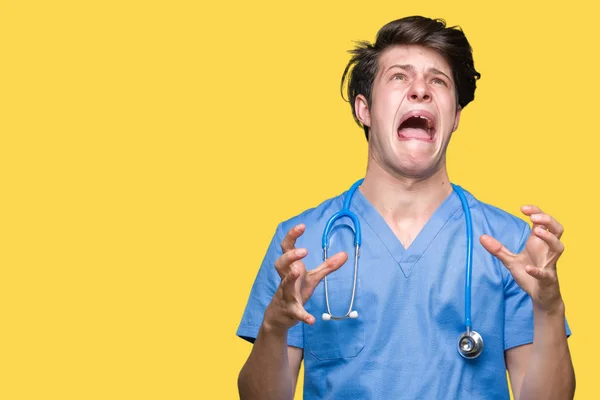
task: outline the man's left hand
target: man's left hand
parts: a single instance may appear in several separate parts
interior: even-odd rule
[[[524,249],[520,254],[512,254],[502,243],[488,235],[481,235],[480,241],[484,248],[499,259],[505,265],[521,288],[529,294],[532,299],[534,306],[550,312],[558,309],[563,305],[558,282],[556,267],[557,261],[565,249],[560,239],[564,231],[562,225],[552,217],[533,205],[521,207],[522,212],[529,217],[533,225],[532,230]]]

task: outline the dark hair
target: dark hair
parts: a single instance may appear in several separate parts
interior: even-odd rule
[[[446,27],[446,22],[442,19],[432,19],[420,16],[410,16],[390,22],[381,28],[378,33],[374,44],[364,41],[359,41],[354,49],[349,51],[353,56],[345,68],[341,82],[342,98],[344,83],[348,77],[347,95],[355,122],[364,129],[367,140],[369,128],[362,125],[355,114],[354,103],[357,95],[362,94],[367,99],[367,103],[370,107],[373,83],[378,70],[378,63],[380,55],[387,49],[396,45],[418,45],[435,50],[443,56],[450,65],[455,83],[457,102],[462,109],[473,100],[476,87],[476,81],[481,75],[475,70],[472,55],[472,48],[460,27]]]

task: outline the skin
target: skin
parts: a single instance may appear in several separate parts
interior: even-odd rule
[[[452,192],[446,168],[446,150],[453,133],[458,127],[461,111],[457,104],[452,72],[446,60],[433,50],[417,46],[396,46],[386,50],[379,58],[379,69],[373,85],[371,104],[360,94],[355,101],[356,115],[362,123],[370,128],[367,170],[364,181],[359,189],[384,218],[404,246],[408,247],[436,209]],[[510,253],[501,242],[485,234],[479,239],[482,246],[502,262],[523,290],[531,296],[534,312],[534,343],[507,350],[504,354],[515,400],[544,399],[573,399],[575,378],[564,327],[565,309],[558,282],[556,264],[565,247],[559,240],[564,230],[559,222],[534,205],[522,206],[522,211],[532,222],[532,232],[521,254]],[[281,245],[283,254],[274,265],[281,278],[281,283],[265,313],[265,317],[250,355],[240,373],[238,383],[241,399],[292,399],[304,350],[287,345],[287,330],[301,321],[313,325],[315,317],[307,313],[304,307],[320,280],[340,267],[347,259],[346,253],[338,253],[313,270],[308,271],[302,260],[308,251],[294,246],[306,228],[303,224],[289,230]],[[435,133],[431,140],[403,139],[398,135],[398,128],[403,117],[414,111],[425,112],[434,120]]]

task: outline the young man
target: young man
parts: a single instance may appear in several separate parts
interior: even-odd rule
[[[532,228],[520,219],[474,198],[471,194],[450,183],[446,168],[446,149],[465,106],[473,99],[479,73],[474,68],[470,45],[460,29],[446,27],[443,21],[413,16],[391,22],[379,31],[375,44],[363,43],[355,50],[341,82],[348,76],[348,93],[354,117],[364,129],[368,140],[368,160],[365,178],[356,187],[279,225],[257,276],[237,334],[255,344],[238,380],[241,399],[293,399],[300,365],[304,359],[305,376],[304,396],[309,399],[509,399],[507,369],[515,399],[573,399],[576,382],[567,342],[569,333],[556,273],[556,263],[564,248],[560,240],[564,228],[554,219],[534,205],[521,208],[532,223]],[[322,263],[322,236],[330,218],[345,205],[357,218],[346,215],[331,223],[327,246],[328,254],[338,251]],[[354,240],[361,228],[362,246],[356,260]]]

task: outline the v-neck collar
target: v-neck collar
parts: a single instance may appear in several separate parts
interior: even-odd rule
[[[381,215],[359,190],[356,190],[351,202],[351,209],[362,219],[361,223],[367,225],[371,230],[374,236],[380,240],[398,264],[407,279],[413,267],[422,256],[446,223],[461,207],[461,203],[454,189],[450,194],[435,211],[406,250],[400,241]],[[363,244],[368,245],[363,240]]]

